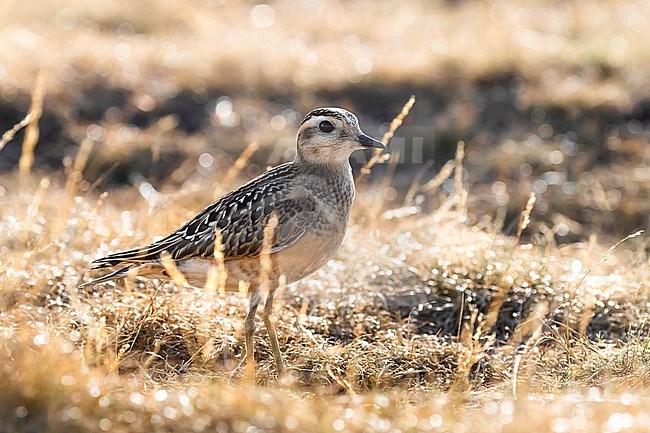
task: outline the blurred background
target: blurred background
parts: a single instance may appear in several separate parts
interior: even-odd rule
[[[409,0],[401,1],[274,1],[263,4],[223,0],[90,2],[81,0],[4,1],[0,18],[0,133],[9,129],[26,115],[39,75],[45,84],[44,108],[35,155],[35,170],[47,176],[68,172],[83,142],[92,142],[82,190],[92,192],[136,186],[143,196],[223,180],[242,152],[248,152],[241,182],[293,157],[296,130],[303,115],[315,107],[337,105],[356,112],[366,133],[380,137],[411,94],[418,100],[390,147],[399,155],[398,164],[375,167],[370,180],[390,179],[392,185],[366,197],[362,204],[381,197],[386,208],[402,207],[405,197],[426,212],[439,203],[416,186],[431,180],[455,153],[458,140],[465,141],[465,179],[470,189],[470,224],[489,218],[503,221],[503,232],[512,233],[530,192],[538,196],[532,223],[562,242],[585,239],[593,233],[609,240],[649,226],[650,208],[650,2],[644,1]],[[0,151],[0,171],[13,172],[21,155],[22,132]],[[370,155],[356,155],[353,160],[356,171]],[[442,195],[453,190],[453,179],[440,185]],[[0,196],[13,187],[2,177]]]

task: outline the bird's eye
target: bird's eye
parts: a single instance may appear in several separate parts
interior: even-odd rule
[[[333,124],[331,122],[327,121],[322,121],[319,125],[319,130],[325,133],[331,133],[335,128]]]

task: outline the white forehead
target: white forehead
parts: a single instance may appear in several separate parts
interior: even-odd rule
[[[359,125],[357,117],[352,113],[344,109],[336,107],[328,107],[326,108],[320,108],[312,111],[305,117],[301,123],[302,124],[306,123],[312,119],[323,120],[333,118],[343,122],[357,126]]]

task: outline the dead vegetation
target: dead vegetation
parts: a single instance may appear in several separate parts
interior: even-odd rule
[[[259,8],[234,2],[130,3],[115,2],[99,5],[75,1],[12,3],[0,20],[0,109],[2,116],[0,195],[0,432],[289,432],[512,431],[647,431],[650,366],[648,235],[636,231],[647,226],[649,189],[647,131],[647,4],[629,1],[564,3],[526,2],[404,2],[398,9],[391,3],[357,1],[328,6],[280,1]],[[368,123],[389,120],[416,86],[418,103],[400,131],[409,139],[436,132],[436,147],[423,149],[423,158],[446,158],[405,168],[398,158],[409,146],[394,145],[392,158],[372,158],[363,168],[349,232],[337,256],[314,276],[282,290],[276,297],[279,339],[290,376],[279,382],[263,326],[256,336],[258,371],[255,386],[230,375],[243,356],[242,326],[247,304],[245,295],[187,288],[171,283],[133,280],[78,290],[91,259],[139,244],[172,230],[213,199],[288,157],[299,112],[321,102],[363,107]],[[358,16],[381,25],[359,26]]]
[[[245,296],[180,288],[173,283],[130,281],[83,291],[76,288],[92,256],[138,242],[174,227],[180,215],[197,210],[182,207],[171,213],[146,205],[147,200],[131,189],[106,194],[80,193],[74,169],[66,182],[55,175],[20,186],[13,174],[4,176],[3,218],[0,229],[3,244],[1,337],[2,431],[186,431],[246,431],[250,426],[271,431],[383,431],[387,425],[402,429],[442,429],[459,423],[470,429],[478,423],[496,431],[523,420],[522,413],[536,410],[548,394],[560,399],[546,402],[574,422],[566,410],[575,393],[590,408],[590,398],[625,393],[627,400],[641,399],[646,386],[650,353],[647,335],[648,261],[645,238],[640,236],[607,250],[595,242],[558,247],[551,242],[534,245],[501,235],[497,226],[472,227],[463,222],[468,211],[462,179],[456,178],[459,193],[435,192],[443,205],[434,214],[409,213],[388,219],[381,213],[372,218],[357,206],[352,229],[336,258],[314,276],[283,291],[277,313],[281,347],[289,367],[289,380],[278,384],[266,335],[258,333],[258,389],[229,377],[242,355],[241,329],[246,307]],[[633,427],[643,408],[627,402],[607,405],[612,417],[624,403]],[[547,430],[556,417],[537,415],[534,422]],[[210,188],[206,187],[189,193],[198,203]],[[591,412],[590,423],[614,422]],[[531,211],[530,202],[522,217],[521,231]]]

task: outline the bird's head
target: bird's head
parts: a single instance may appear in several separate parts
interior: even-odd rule
[[[302,161],[324,164],[335,164],[347,162],[352,152],[356,150],[371,148],[377,148],[384,149],[385,147],[381,142],[366,135],[360,128],[357,117],[349,111],[339,108],[320,108],[312,111],[301,122],[297,137],[297,148],[298,156]]]

